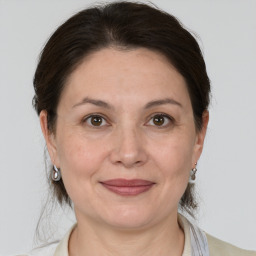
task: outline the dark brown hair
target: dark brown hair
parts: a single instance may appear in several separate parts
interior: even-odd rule
[[[51,132],[55,132],[56,111],[61,94],[68,78],[72,72],[83,60],[87,55],[100,49],[108,47],[114,47],[122,49],[132,49],[142,47],[158,52],[165,56],[170,62],[185,79],[192,105],[196,129],[199,131],[202,127],[202,114],[207,109],[209,104],[210,84],[207,74],[204,60],[199,46],[195,39],[181,24],[175,17],[157,8],[141,3],[127,2],[124,1],[105,4],[86,9],[78,13],[69,19],[57,29],[47,42],[41,54],[34,78],[34,83],[35,95],[33,101],[34,106],[38,114],[43,110],[46,110],[48,114],[48,128]],[[193,186],[189,184],[183,196],[180,201],[180,207],[188,211],[195,209],[197,205],[193,195]],[[72,204],[61,179],[59,182],[52,182],[51,187],[60,204],[64,202]]]

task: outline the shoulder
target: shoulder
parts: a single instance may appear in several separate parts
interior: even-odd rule
[[[216,238],[208,234],[206,234],[207,237],[210,254],[210,256],[256,256],[256,252],[254,251],[249,251],[241,249],[223,241]]]

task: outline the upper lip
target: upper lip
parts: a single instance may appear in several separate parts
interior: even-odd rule
[[[101,183],[111,186],[122,187],[130,187],[145,186],[155,184],[154,182],[146,180],[140,179],[112,179],[110,180],[102,181]]]

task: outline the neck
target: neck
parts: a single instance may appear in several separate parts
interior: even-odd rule
[[[151,256],[155,255],[168,256],[181,256],[184,248],[184,234],[178,223],[177,214],[175,219],[170,217],[164,221],[148,228],[142,228],[138,230],[122,230],[114,228],[105,227],[101,224],[84,221],[80,223],[78,218],[78,224],[72,233],[69,242],[69,255],[72,256],[96,256],[100,255],[113,256],[128,256],[132,255],[137,256]]]

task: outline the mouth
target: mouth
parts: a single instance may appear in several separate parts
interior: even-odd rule
[[[156,183],[147,180],[135,179],[131,180],[123,179],[111,179],[113,180],[108,180],[101,182],[100,182],[104,187],[110,191],[119,195],[126,196],[135,196],[145,192],[151,189],[155,184]]]

